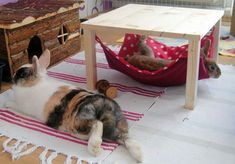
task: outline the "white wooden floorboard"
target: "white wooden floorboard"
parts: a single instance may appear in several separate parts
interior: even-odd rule
[[[131,126],[130,133],[131,136],[139,141],[142,146],[145,158],[143,163],[152,164],[158,163],[161,164],[189,164],[234,164],[235,162],[235,66],[221,66],[222,72],[222,76],[218,79],[200,80],[198,88],[198,100],[196,108],[192,111],[183,109],[184,101],[185,86],[173,87],[167,88],[166,93],[160,98],[156,102],[145,114],[144,118],[140,121]],[[135,163],[134,161],[123,147],[119,146],[104,162],[106,164],[130,164]],[[0,104],[2,104],[11,97],[9,91],[9,96],[0,94]],[[144,108],[149,107],[149,105],[144,104],[136,108]],[[135,100],[133,95],[131,102],[141,101],[139,98]]]
[[[130,131],[132,137],[138,140],[142,146],[145,158],[144,163],[153,164],[153,163],[170,164],[178,163],[183,164],[203,164],[222,164],[235,164],[235,80],[235,67],[231,66],[221,66],[222,70],[222,76],[218,79],[213,79],[203,80],[199,82],[198,91],[198,98],[197,105],[193,111],[183,109],[184,100],[185,86],[175,87],[169,87],[165,95],[162,96],[145,114],[143,119],[132,127]],[[104,162],[106,164],[116,163],[125,164],[131,164],[136,162],[128,155],[126,150],[122,147],[118,147]]]

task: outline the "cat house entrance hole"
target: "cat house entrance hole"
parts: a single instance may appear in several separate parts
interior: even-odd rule
[[[32,63],[32,59],[35,54],[38,58],[39,58],[42,53],[42,47],[41,40],[38,36],[34,35],[36,36],[32,37],[29,43],[28,50],[27,48],[28,53],[29,63]]]

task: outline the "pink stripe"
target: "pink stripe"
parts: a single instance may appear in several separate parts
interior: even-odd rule
[[[61,136],[59,136],[55,134],[48,132],[46,132],[42,130],[31,127],[24,125],[21,124],[13,121],[6,118],[4,118],[0,116],[1,121],[2,120],[10,123],[13,124],[29,129],[43,133],[48,135],[51,136],[59,138],[65,140],[79,144],[87,146],[87,144],[82,143],[76,140]],[[112,151],[116,148],[107,148],[102,146],[103,149],[108,151]]]
[[[87,143],[83,142],[81,142],[78,140],[73,139],[65,137],[65,136],[56,135],[55,133],[52,133],[48,131],[46,131],[42,129],[35,128],[27,125],[22,124],[22,122],[18,121],[17,123],[16,120],[13,120],[9,118],[4,116],[3,114],[1,117],[0,115],[0,119],[4,120],[10,123],[15,124],[19,126],[27,128],[32,130],[41,132],[46,134],[52,136],[60,138],[74,142],[84,145],[87,145]]]
[[[27,118],[17,115],[14,113],[7,111],[0,110],[1,113],[0,114],[1,115],[10,119],[20,121],[18,122],[24,123],[30,125],[37,126],[37,127],[42,129],[45,130],[57,133],[58,134],[64,135],[69,137],[73,137],[72,138],[77,140],[79,142],[83,142],[81,143],[87,144],[87,141],[83,140],[81,140],[78,138],[74,136],[64,132],[58,131],[49,127],[42,123],[35,120],[34,120]],[[103,141],[102,146],[112,147],[116,148],[117,144],[118,146],[117,142],[115,145],[110,145],[109,143],[105,142],[104,143]],[[7,113],[11,115],[16,116],[13,118],[14,117],[5,114],[3,113]],[[19,119],[15,118],[16,117],[21,118]],[[29,121],[31,122],[26,122]],[[31,123],[32,122],[34,123]],[[41,125],[43,126],[40,126]]]
[[[9,120],[11,119],[5,118],[0,116],[0,119],[13,124],[26,128],[36,131],[49,135],[55,137],[65,140],[73,142],[79,144],[87,146],[87,143],[82,142],[79,140],[72,139],[64,136],[61,136],[55,133],[50,133],[52,132],[45,131],[41,129],[36,128],[16,122],[13,120]],[[112,151],[116,148],[111,148],[102,146],[103,149],[106,150]]]
[[[85,61],[83,60],[76,59],[68,58],[64,60],[66,62],[76,64],[85,64]]]
[[[120,84],[115,83],[111,83],[112,85],[122,88],[126,89],[127,88],[134,90],[136,90],[142,92],[151,93],[156,95],[157,94],[163,93],[164,91],[155,92],[151,91],[136,87],[125,86]],[[50,71],[48,71],[48,74],[51,75],[56,75],[70,78],[75,79],[77,79],[84,80],[85,82],[86,78],[72,75],[71,75],[63,73],[54,72]]]
[[[69,58],[65,60],[65,62],[73,64],[76,64],[85,65],[85,61],[83,60]],[[96,66],[99,68],[110,69],[109,65],[108,64],[100,63],[96,63]]]
[[[8,117],[13,118],[10,116],[14,116],[21,119],[31,122],[36,123],[33,125],[38,124],[37,126],[43,125],[41,127],[47,130],[62,134],[63,135],[65,135],[79,140],[83,142],[87,142],[85,140],[81,140],[78,138],[68,133],[67,133],[60,131],[54,129],[49,127],[43,123],[32,119],[21,116],[9,111],[0,109],[0,114],[2,113],[6,113],[11,115],[9,116],[8,114]],[[108,144],[104,142],[104,147],[106,145],[106,146],[110,146],[111,145],[107,145]],[[116,143],[117,144],[113,146],[115,146],[119,145]],[[23,120],[18,120],[21,121]],[[26,121],[25,123],[27,123]]]
[[[139,116],[139,117],[142,116],[143,118],[144,114],[132,112],[124,110],[123,109],[123,113],[126,113]]]
[[[157,94],[164,92],[164,90],[160,91],[152,91],[137,87],[127,86],[125,86],[121,84],[116,83],[112,83],[112,85],[114,85],[125,88],[129,88],[134,89],[139,91],[148,93]]]
[[[55,129],[49,127],[43,123],[35,120],[24,117],[21,116],[9,111],[3,110],[0,109],[0,114],[3,113],[7,113],[18,118],[22,119],[26,121],[33,122],[34,123],[29,123],[39,127],[44,129],[47,130],[51,131],[65,135],[78,139],[79,138],[74,137],[76,136],[71,135],[68,133],[63,132],[55,130]],[[135,120],[133,121],[140,120],[138,119],[144,117],[139,115],[141,115],[140,113],[138,116],[134,116],[129,114],[127,114],[132,112],[128,112],[128,113],[126,112],[124,113],[123,111],[125,117],[130,120]],[[11,116],[7,116],[10,117],[13,119]],[[23,121],[21,120],[17,119],[20,121]],[[28,122],[24,122],[26,123]],[[82,141],[84,141],[83,139]]]
[[[78,143],[84,145],[88,145],[86,144],[73,139],[70,139],[66,137],[56,135],[52,133],[48,132],[35,128],[25,125],[19,123],[6,118],[0,116],[0,120],[1,119],[5,121],[19,126],[30,129],[36,131],[41,132],[45,134],[59,138],[73,142]]]
[[[21,122],[32,125],[36,126],[40,128],[44,128],[42,129],[46,130],[62,134],[63,135],[65,135],[75,138],[77,138],[73,136],[68,134],[68,133],[63,132],[59,131],[56,130],[47,126],[43,123],[42,122],[38,122],[38,121],[27,118],[17,115],[14,113],[6,111],[2,111],[1,110],[0,115],[2,115],[8,118],[15,119]],[[12,117],[13,115],[14,117],[14,118]],[[6,115],[9,114],[11,115]]]
[[[62,133],[59,131],[53,129],[49,129],[49,131],[46,125],[46,127],[39,126],[34,124],[35,123],[26,122],[21,119],[14,118],[6,114],[4,114],[0,113],[0,115],[4,116],[5,118],[10,119],[14,121],[18,121],[23,124],[25,124],[31,126],[36,126],[36,128],[38,128],[44,131],[48,131],[53,133],[54,135],[54,133],[61,136],[62,134],[64,137],[68,137],[74,139],[78,142],[82,144],[83,144],[87,145],[87,141],[83,140],[80,139],[68,134],[69,133]],[[116,145],[112,145],[106,142],[103,142],[102,145],[103,148],[107,148],[108,146],[108,148],[113,147],[114,150],[118,145],[116,142]]]
[[[54,75],[50,73],[49,76],[51,76],[51,77],[67,81],[79,83],[84,83],[82,84],[86,83],[86,81],[82,81],[81,79],[81,81],[77,79],[72,77],[68,77],[61,75],[62,76],[58,75]],[[149,97],[156,97],[156,95],[152,95],[141,93],[137,91],[129,89],[126,89],[118,88],[119,91],[126,92],[130,92],[135,94],[144,96]]]
[[[49,76],[53,76],[65,79],[69,80],[67,81],[71,80],[80,82],[81,80],[82,83],[86,82],[86,79],[81,77],[77,77],[72,75],[71,76],[67,74],[59,73],[49,72],[48,74]]]
[[[120,91],[127,92],[131,92],[136,94],[145,96],[150,97],[154,97],[159,96],[164,93],[164,91],[154,92],[146,90],[136,87],[130,87],[119,84],[113,83],[111,83],[112,85],[117,87]],[[86,82],[86,79],[82,77],[75,76],[62,73],[55,72],[49,71],[48,70],[48,75],[53,77],[56,78],[73,82],[84,83]]]
[[[49,72],[48,75],[54,78],[55,78],[68,81],[73,82],[80,83],[84,83],[82,84],[86,83],[86,79],[79,79],[75,77],[71,76],[67,76],[62,74],[56,74],[58,73],[55,74],[51,72]]]
[[[82,83],[86,83],[86,81],[85,80],[81,80],[71,77],[67,77],[63,75],[59,75],[53,74],[49,73],[51,74],[48,74],[49,76],[54,77],[59,79],[63,79],[67,81],[78,82]]]
[[[141,119],[137,118],[133,118],[126,116],[126,119],[132,121],[139,121]]]
[[[120,84],[114,83],[112,83],[110,84],[119,88],[126,89],[134,90],[138,92],[148,94],[154,96],[158,96],[162,94],[163,93],[165,92],[163,91],[153,91],[147,90],[137,87],[125,86]]]
[[[54,129],[49,127],[43,123],[32,119],[21,116],[7,110],[4,110],[0,109],[0,114],[2,113],[6,113],[11,115],[8,117],[13,116],[14,116],[18,118],[23,119],[30,122],[35,122],[33,123],[38,124],[44,126],[42,127],[50,131],[55,131],[53,132],[59,133],[63,135],[64,135],[80,140],[80,139],[68,133],[67,133],[60,131]],[[101,143],[105,146],[110,146],[109,144],[111,143],[107,142],[107,143],[105,142]],[[116,144],[112,145],[116,147],[118,144],[114,142]],[[86,142],[85,140],[81,140],[81,141]]]
[[[48,75],[51,77],[58,79],[72,82],[77,83],[87,83],[85,81],[81,81],[74,79],[70,79],[56,75]]]
[[[115,83],[110,83],[114,86],[118,87],[119,89],[123,88],[125,90],[122,90],[123,92],[127,90],[125,89],[132,89],[129,91],[135,91],[135,92],[137,95],[139,90],[139,93],[146,96],[153,97],[159,96],[163,93],[165,92],[163,91],[151,91],[147,90],[137,87],[130,87]],[[85,61],[83,60],[69,58],[69,59],[66,60],[66,62],[72,61],[72,63],[77,64],[85,64]],[[109,68],[108,64],[101,63],[97,63],[96,66],[102,68],[107,68],[105,69]]]
[[[77,59],[69,58],[64,61],[66,62],[76,64],[81,64],[85,65],[85,61],[83,60]],[[108,69],[110,69],[109,65],[104,63],[98,63],[97,61],[96,66],[98,67],[102,67]]]
[[[51,75],[56,75],[66,77],[74,78],[75,79],[82,80],[86,81],[86,78],[72,75],[67,74],[63,73],[56,72],[50,71],[48,71],[48,74]]]
[[[137,118],[138,119],[144,117],[142,116],[134,116],[130,114],[126,113],[123,113],[126,118],[128,117],[133,118]]]
[[[76,64],[81,64],[85,65],[85,60],[80,59],[68,58],[64,60],[67,62],[72,62]],[[97,62],[97,65],[109,68],[109,65],[105,63],[101,63]]]
[[[144,96],[149,97],[156,97],[156,95],[151,95],[153,94],[145,93],[140,91],[132,90],[134,89],[124,88],[118,87],[118,90],[124,92],[130,92],[135,94]],[[157,95],[159,95],[158,93]]]

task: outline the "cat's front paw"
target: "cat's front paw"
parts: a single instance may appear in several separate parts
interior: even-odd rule
[[[102,139],[98,137],[91,137],[88,141],[88,150],[92,155],[97,156],[100,154],[101,154],[102,150],[101,146],[102,142]]]
[[[16,109],[16,103],[13,101],[6,101],[4,104],[4,106],[5,108]]]

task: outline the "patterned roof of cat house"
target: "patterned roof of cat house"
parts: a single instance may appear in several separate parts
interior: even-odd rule
[[[0,28],[7,29],[11,29],[15,28],[35,22],[49,17],[54,16],[60,13],[79,8],[84,1],[82,0],[5,0],[1,0],[0,5]]]

